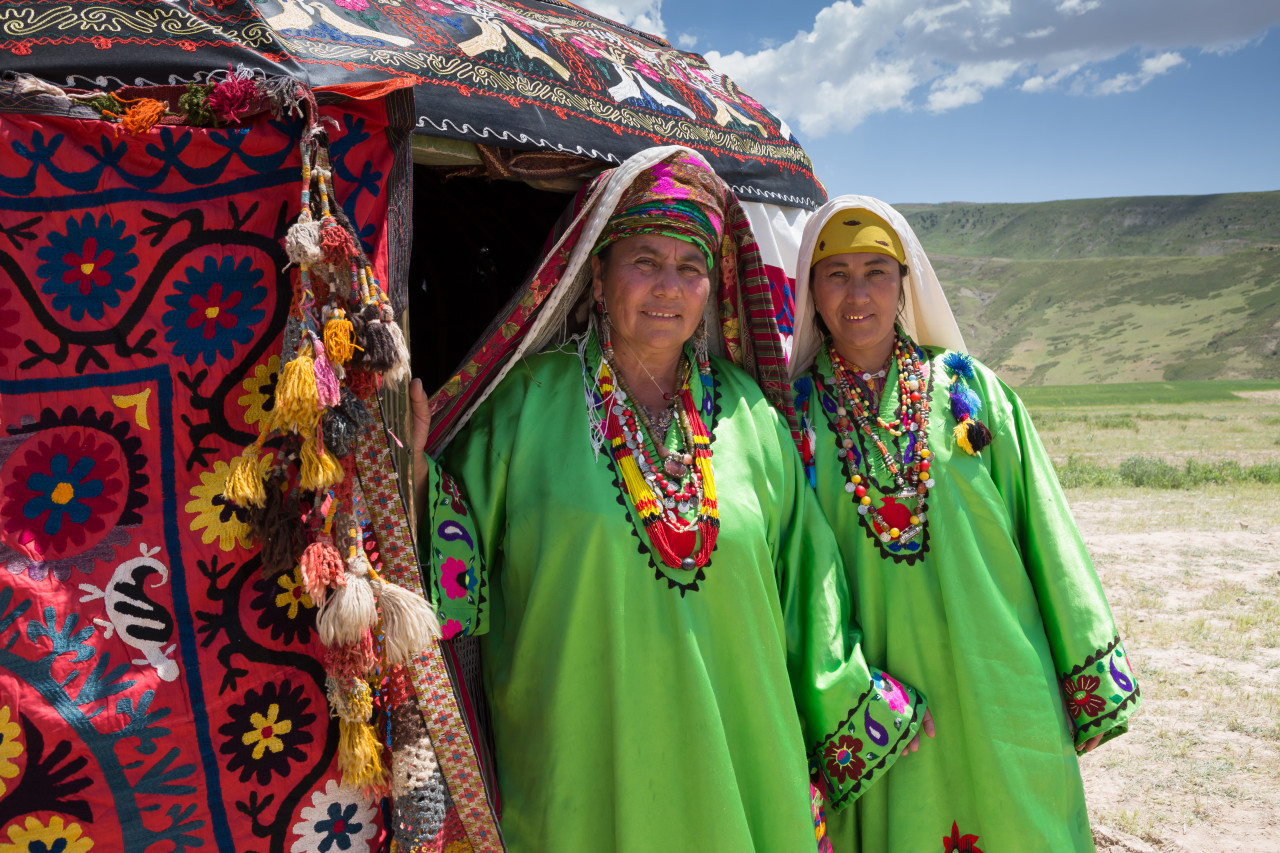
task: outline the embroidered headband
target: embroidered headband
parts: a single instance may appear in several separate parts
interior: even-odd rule
[[[640,234],[657,234],[681,239],[698,247],[706,258],[709,272],[714,272],[724,231],[724,213],[726,202],[723,185],[702,163],[683,153],[678,153],[656,164],[638,176],[621,197],[591,253],[595,255],[619,239]]]

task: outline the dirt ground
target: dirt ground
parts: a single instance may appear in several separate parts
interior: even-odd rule
[[[1143,692],[1143,707],[1126,734],[1082,759],[1082,771],[1100,853],[1249,851],[1253,853],[1280,853],[1280,487],[1244,485],[1188,491],[1075,489],[1067,494],[1107,592]]]

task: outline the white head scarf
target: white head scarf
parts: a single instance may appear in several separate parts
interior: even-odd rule
[[[915,342],[965,352],[966,348],[961,333],[934,271],[919,240],[905,218],[891,206],[875,198],[857,195],[843,195],[830,200],[815,212],[805,225],[796,266],[795,333],[789,375],[793,380],[810,368],[821,346],[823,336],[817,325],[816,311],[811,292],[811,259],[822,228],[834,216],[846,210],[865,209],[879,216],[889,223],[897,233],[905,249],[908,273],[903,282],[905,302],[900,317],[904,329]]]

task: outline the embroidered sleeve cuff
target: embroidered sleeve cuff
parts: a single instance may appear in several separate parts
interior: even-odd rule
[[[872,668],[872,684],[842,724],[811,751],[809,757],[811,775],[821,778],[830,807],[836,811],[852,802],[899,757],[918,729],[926,707],[925,697],[912,688],[898,682],[886,673]]]
[[[1099,649],[1061,677],[1066,705],[1075,727],[1075,743],[1078,749],[1090,739],[1102,733],[1104,743],[1127,731],[1129,718],[1140,705],[1140,689],[1118,636],[1107,647]]]
[[[482,633],[488,628],[483,559],[477,548],[475,527],[470,510],[458,483],[435,463],[430,461],[427,495],[424,508],[420,542],[424,589],[439,618],[443,639]]]

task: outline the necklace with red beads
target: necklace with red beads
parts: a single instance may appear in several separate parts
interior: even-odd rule
[[[663,435],[658,435],[623,379],[605,357],[599,375],[599,392],[608,407],[604,428],[623,487],[637,512],[652,544],[665,566],[691,571],[706,565],[715,546],[720,523],[711,464],[710,436],[691,398],[688,360],[683,358],[677,376],[681,377],[672,407],[673,418],[683,439],[683,450],[668,449]],[[692,521],[682,517],[694,513]]]
[[[834,414],[830,416],[837,435],[838,453],[847,473],[846,492],[850,494],[866,527],[889,556],[901,557],[923,552],[927,519],[927,496],[934,483],[929,473],[931,465],[927,429],[931,402],[927,378],[916,347],[898,328],[891,357],[897,364],[898,405],[892,419],[887,421],[879,414],[877,403],[857,378],[861,372],[844,360],[828,340],[827,349],[839,395]],[[857,433],[862,433],[874,447],[881,465],[860,456]],[[872,488],[881,493],[877,504],[871,493]],[[873,476],[878,466],[882,472],[880,479]]]

